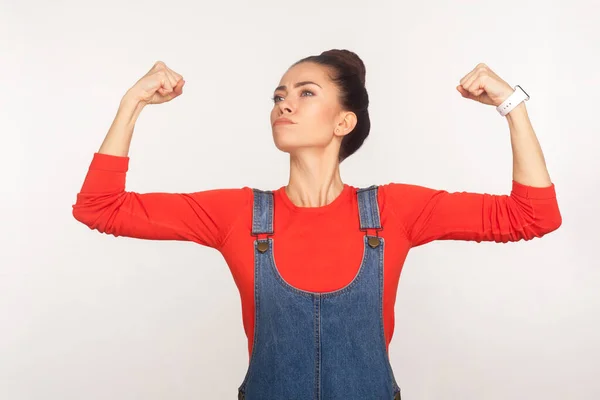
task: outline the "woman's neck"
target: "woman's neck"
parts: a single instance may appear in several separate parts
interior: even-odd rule
[[[335,159],[320,157],[306,158],[290,157],[290,176],[288,184],[285,188],[286,193],[291,202],[299,207],[320,207],[331,203],[341,194],[344,188],[344,184],[341,179],[339,167],[339,162]]]

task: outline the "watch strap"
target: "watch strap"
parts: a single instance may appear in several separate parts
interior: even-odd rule
[[[505,116],[522,102],[527,100],[531,97],[517,84],[514,89],[515,90],[503,103],[496,107],[496,109],[500,114],[501,116]]]

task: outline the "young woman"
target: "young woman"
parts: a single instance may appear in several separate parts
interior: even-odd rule
[[[74,217],[92,229],[112,235],[159,240],[187,240],[219,250],[227,262],[241,296],[244,326],[248,340],[249,368],[237,392],[240,399],[400,399],[400,390],[389,362],[388,349],[393,334],[395,296],[403,263],[410,249],[435,240],[508,241],[530,240],[555,230],[562,224],[554,186],[550,179],[541,150],[522,101],[505,116],[509,124],[514,163],[511,195],[496,195],[438,190],[410,184],[394,183],[358,188],[341,181],[339,164],[359,149],[368,135],[370,126],[364,64],[355,53],[345,50],[330,50],[298,61],[286,71],[274,93],[270,118],[276,147],[290,155],[289,184],[274,190],[261,190],[248,187],[202,191],[194,193],[138,193],[125,191],[128,152],[135,122],[146,105],[168,102],[181,94],[185,82],[181,76],[160,61],[125,93],[107,136],[93,159],[73,210]],[[463,97],[499,107],[515,90],[482,63],[461,79],[457,89]]]

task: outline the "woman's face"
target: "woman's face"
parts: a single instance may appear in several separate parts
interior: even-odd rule
[[[329,79],[326,67],[310,62],[304,62],[290,68],[281,79],[278,86],[274,92],[274,104],[271,112],[270,119],[274,141],[277,148],[291,154],[299,150],[326,148],[334,146],[339,150],[339,144],[343,136],[351,131],[355,124],[351,124],[353,113],[342,112],[338,99],[339,90]],[[295,124],[281,124],[273,125],[278,118],[288,118]],[[337,127],[339,132],[334,133]]]

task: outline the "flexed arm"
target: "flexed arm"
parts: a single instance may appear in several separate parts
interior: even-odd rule
[[[98,152],[94,154],[82,187],[72,208],[74,218],[90,228],[106,234],[144,239],[193,241],[203,245],[218,249],[250,197],[252,192],[249,188],[217,189],[188,193],[138,193],[125,190],[126,176],[129,164],[128,152],[135,124],[139,115],[146,105],[163,103],[181,95],[184,82],[181,76],[168,68],[163,62],[157,62],[150,71],[131,88],[122,99],[116,116]]]
[[[513,180],[523,185],[535,187],[549,187],[552,183],[545,162],[542,150],[527,113],[525,102],[522,102],[505,116],[509,125],[513,158]],[[515,90],[486,65],[482,63],[476,66],[473,70],[460,80],[457,90],[466,98],[496,107],[503,103]]]
[[[464,192],[452,192],[415,185],[393,183],[385,187],[386,193],[399,220],[413,247],[437,240],[493,241],[502,243],[539,238],[559,228],[563,222],[557,201],[555,187],[550,178],[541,148],[528,117],[524,102],[521,103],[506,115],[510,131],[513,155],[513,180],[510,194],[495,194]],[[497,107],[515,91],[484,64],[480,64],[462,79],[456,89],[466,98]]]

